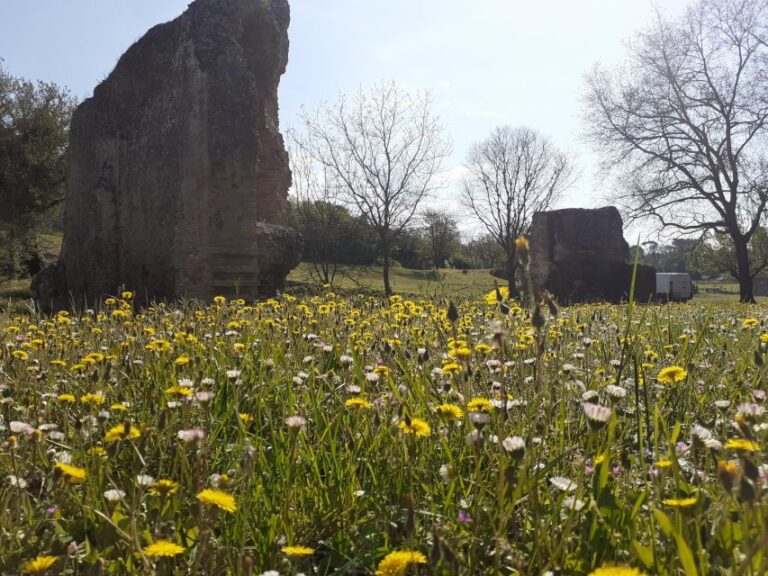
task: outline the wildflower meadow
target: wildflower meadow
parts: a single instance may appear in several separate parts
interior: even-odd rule
[[[768,573],[768,418],[765,411],[768,308],[713,304],[558,306],[547,300],[523,306],[496,289],[482,299],[457,301],[337,294],[329,286],[312,296],[283,295],[256,304],[218,297],[208,305],[190,302],[139,309],[128,292],[106,300],[99,309],[51,315],[4,313],[0,316],[0,574],[220,574],[243,575],[348,574],[385,576],[406,574],[759,575]]]

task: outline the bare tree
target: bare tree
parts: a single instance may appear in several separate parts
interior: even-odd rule
[[[304,133],[301,138],[302,149],[327,169],[334,179],[342,199],[357,209],[377,234],[380,254],[383,261],[383,283],[387,296],[392,292],[389,276],[392,250],[395,240],[412,223],[420,203],[441,185],[440,176],[443,160],[450,154],[451,146],[437,117],[433,114],[431,98],[428,93],[407,94],[394,83],[379,84],[368,91],[360,90],[352,99],[341,95],[334,103],[325,102],[313,113],[303,113]]]
[[[424,222],[423,231],[424,236],[430,248],[430,255],[434,268],[437,269],[445,266],[445,264],[459,245],[460,235],[457,222],[454,217],[444,210],[438,209],[430,209],[423,212],[422,217]]]
[[[722,233],[731,237],[737,265],[741,302],[754,302],[749,245],[762,220],[768,200],[767,122],[768,118],[768,3],[764,0],[699,0],[677,21],[658,16],[654,25],[637,35],[630,44],[627,63],[610,72],[597,67],[587,76],[586,121],[588,136],[602,154],[603,167],[621,179],[623,190],[615,194],[629,219],[650,218],[660,225],[693,234]]]
[[[505,126],[494,129],[490,137],[472,147],[466,165],[468,173],[464,180],[462,202],[475,216],[504,251],[506,258],[505,270],[511,295],[518,296],[515,282],[516,252],[515,239],[519,236],[528,233],[533,213],[549,209],[559,197],[573,182],[574,172],[573,165],[568,156],[556,148],[548,138],[528,128],[514,128]]]

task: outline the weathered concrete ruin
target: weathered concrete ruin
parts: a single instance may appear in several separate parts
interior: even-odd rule
[[[274,292],[300,258],[300,236],[282,225],[291,178],[285,147],[278,126],[277,84],[287,65],[289,10],[288,0],[197,0],[176,20],[152,28],[121,57],[114,70],[76,110],[71,125],[70,166],[65,213],[65,233],[59,262],[43,271],[33,282],[34,294],[43,307],[89,302],[124,287],[134,291],[141,301],[190,297],[207,299],[217,294],[253,298]]]
[[[596,209],[567,209],[535,213],[533,217],[530,238],[532,282],[536,291],[547,290],[563,303],[598,301],[620,302],[627,299],[630,291],[633,267],[629,260],[629,247],[623,237],[621,216],[615,206]],[[638,266],[635,290],[635,300],[642,302],[648,301],[655,293],[655,270],[647,266]]]

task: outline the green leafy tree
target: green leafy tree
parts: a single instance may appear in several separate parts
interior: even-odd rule
[[[506,257],[504,250],[492,235],[488,234],[481,234],[467,242],[463,247],[463,251],[470,260],[474,268],[491,269],[495,269],[504,265]]]
[[[324,200],[297,200],[290,203],[289,224],[302,234],[304,242],[303,259],[312,265],[312,274],[316,280],[324,284],[333,283],[337,276],[344,271],[344,266],[361,266],[369,265],[374,261],[376,238],[364,220],[351,214],[346,207]]]
[[[692,252],[691,259],[693,265],[703,270],[722,272],[731,275],[737,282],[740,277],[740,273],[738,257],[732,238],[727,233],[716,233],[704,241],[700,242]],[[754,279],[768,268],[768,231],[765,227],[761,226],[754,231],[749,245],[748,252],[750,271],[750,281]]]
[[[34,240],[34,230],[43,216],[63,200],[67,170],[66,163],[69,123],[76,103],[67,90],[52,83],[30,81],[12,76],[0,66],[0,225],[5,229],[7,256],[11,277],[18,276],[22,249]]]
[[[312,277],[324,284],[333,283],[338,273],[343,271],[343,265],[369,265],[375,257],[375,237],[362,218],[352,215],[347,208],[336,201],[336,187],[328,169],[309,155],[302,153],[295,130],[289,130],[287,139],[293,185],[289,214],[289,224],[302,234],[304,242],[303,259],[312,264]]]
[[[433,267],[437,269],[445,266],[460,245],[460,234],[456,219],[444,210],[434,209],[424,210],[422,215],[423,223],[422,234],[428,245]]]

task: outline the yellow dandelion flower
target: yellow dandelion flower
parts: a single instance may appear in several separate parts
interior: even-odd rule
[[[672,461],[667,459],[664,459],[660,460],[655,463],[655,467],[659,469],[664,469],[668,468],[672,466]]]
[[[252,422],[253,418],[250,414],[244,413],[239,413],[238,416],[239,420],[243,423],[247,423]]]
[[[153,340],[145,346],[146,349],[151,351],[164,352],[170,351],[172,348],[172,344],[166,340]]]
[[[729,461],[719,460],[717,466],[717,473],[720,481],[726,489],[730,491],[732,489],[734,482],[738,476],[740,471],[737,461]]]
[[[670,384],[674,382],[679,382],[685,379],[688,374],[686,370],[679,366],[674,365],[663,368],[659,373],[657,377],[659,382]]]
[[[637,569],[627,566],[618,566],[604,565],[590,573],[589,576],[644,576],[644,573]]]
[[[680,509],[688,508],[693,506],[698,502],[698,498],[694,496],[693,497],[683,498],[679,498],[667,499],[663,500],[663,504],[675,508],[682,508]]]
[[[180,554],[184,552],[185,548],[172,542],[165,540],[157,540],[145,547],[143,551],[146,556],[153,557],[172,557]]]
[[[226,304],[226,299],[224,296],[218,295],[213,297],[213,303],[219,306]]]
[[[298,545],[292,546],[286,546],[281,548],[281,552],[289,556],[308,556],[314,554],[315,550],[309,547]]]
[[[221,474],[216,477],[215,484],[217,488],[223,488],[227,486],[231,483],[232,479],[226,474]]]
[[[231,513],[237,510],[235,499],[231,494],[220,490],[212,489],[205,489],[196,495],[196,498],[201,502],[205,504],[215,506],[227,512]]]
[[[87,477],[87,470],[62,462],[57,462],[54,467],[54,469],[61,473],[64,478],[71,484],[80,484],[84,483]]]
[[[644,357],[650,361],[654,361],[658,358],[658,354],[652,349],[649,348],[644,351]]]
[[[483,300],[488,304],[494,305],[499,303],[498,295],[496,288],[483,296]],[[503,300],[509,300],[509,291],[507,286],[498,288],[498,293],[500,293]]]
[[[43,347],[45,343],[42,339],[36,338],[22,345],[29,347],[33,349],[39,349]]]
[[[22,573],[31,574],[43,574],[52,568],[58,559],[58,556],[38,556],[34,559],[26,562],[21,565]]]
[[[76,400],[75,396],[71,394],[66,393],[64,394],[60,394],[57,398],[58,401],[65,403],[74,403]]]
[[[466,409],[470,412],[484,412],[488,413],[492,412],[494,408],[492,402],[486,398],[476,397],[469,402]]]
[[[169,395],[188,396],[193,396],[193,391],[189,387],[181,386],[173,386],[166,389],[165,393]]]
[[[96,393],[88,393],[84,395],[80,398],[81,403],[88,405],[88,404],[99,405],[103,404],[105,401],[104,395],[100,392]]]
[[[760,450],[760,446],[756,443],[747,439],[738,438],[728,440],[725,446],[728,449],[730,449],[748,452],[756,452]]]
[[[742,327],[745,328],[750,328],[755,326],[759,324],[759,320],[756,318],[747,318],[742,321]]]
[[[107,455],[107,451],[102,447],[98,446],[97,446],[90,448],[88,451],[89,454],[99,457],[104,457]]]
[[[481,354],[485,354],[491,352],[494,348],[484,343],[479,343],[474,346],[475,351]]]
[[[174,362],[174,365],[178,366],[182,366],[187,364],[190,362],[190,358],[186,355],[182,355],[182,356],[177,357]]]
[[[106,355],[99,353],[90,353],[82,359],[82,363],[90,364],[94,364],[99,363],[104,361]]]
[[[446,375],[454,374],[458,373],[462,371],[461,365],[455,362],[448,362],[442,366],[442,373]]]
[[[606,455],[607,454],[603,453],[598,455],[594,458],[594,465],[596,466],[603,463],[606,459]]]
[[[140,430],[135,427],[124,423],[115,426],[107,432],[104,438],[104,442],[112,442],[124,440],[131,440],[139,438],[141,434]]]
[[[29,355],[26,351],[20,350],[15,350],[12,352],[12,356],[17,359],[22,361],[26,361],[29,360]]]
[[[345,406],[350,408],[369,409],[375,405],[362,397],[354,397],[345,401]]]
[[[406,570],[410,564],[426,564],[427,561],[425,555],[418,551],[403,550],[399,551],[394,551],[388,554],[378,564],[375,576],[403,576]]]
[[[472,357],[472,352],[470,348],[466,347],[461,347],[454,349],[449,353],[449,357],[459,360],[466,360]]]
[[[435,407],[435,413],[442,417],[450,419],[455,419],[457,420],[462,418],[464,414],[463,410],[458,406],[453,404],[445,403]]]
[[[149,493],[156,496],[168,496],[176,493],[180,486],[177,482],[167,479],[161,479],[154,482],[148,489]]]
[[[409,421],[401,421],[398,426],[401,431],[405,434],[412,434],[421,437],[425,437],[431,435],[431,428],[427,422],[419,418],[413,418]]]

